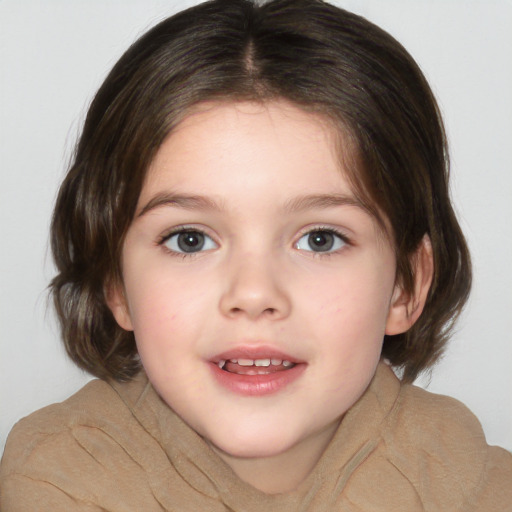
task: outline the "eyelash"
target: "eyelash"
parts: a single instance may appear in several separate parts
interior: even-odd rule
[[[206,251],[184,252],[175,251],[165,246],[166,242],[176,235],[189,232],[202,234],[212,240],[215,244],[219,245],[213,238],[203,230],[196,227],[184,225],[180,225],[175,227],[170,231],[159,237],[156,245],[161,246],[168,254],[176,257],[180,257],[184,259],[197,256]],[[353,245],[352,241],[346,234],[339,230],[331,227],[323,226],[315,226],[301,232],[297,240],[293,245],[295,249],[302,250],[298,246],[300,240],[304,237],[312,233],[319,232],[323,232],[331,234],[338,238],[347,246]],[[332,251],[313,251],[303,250],[301,251],[310,253],[314,257],[319,257],[323,258],[330,257],[339,253],[342,248]]]

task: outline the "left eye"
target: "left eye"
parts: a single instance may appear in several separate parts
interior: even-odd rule
[[[217,244],[213,240],[213,239],[204,233],[196,230],[185,230],[171,234],[163,243],[169,250],[179,253],[194,253],[217,248]]]
[[[343,237],[330,230],[314,230],[302,236],[296,244],[296,248],[302,250],[316,252],[333,252],[342,248],[346,243]]]

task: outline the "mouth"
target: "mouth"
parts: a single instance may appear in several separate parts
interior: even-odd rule
[[[221,359],[217,364],[220,369],[227,372],[242,375],[266,375],[288,370],[292,369],[297,364],[287,359],[273,358],[268,357],[266,358],[254,359],[242,358],[238,359],[236,358],[226,359],[228,360]]]
[[[229,351],[219,355],[210,361],[212,370],[217,382],[230,391],[246,396],[261,396],[275,393],[289,386],[303,374],[307,366],[305,362],[271,348],[260,347],[256,348],[251,347]]]

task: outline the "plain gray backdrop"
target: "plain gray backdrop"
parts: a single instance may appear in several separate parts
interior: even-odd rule
[[[90,378],[66,360],[45,289],[54,272],[48,250],[48,230],[53,202],[91,98],[110,68],[134,39],[163,18],[196,2],[177,0],[46,0],[0,0],[0,415],[0,451],[14,422],[46,404],[66,399]],[[395,36],[414,56],[430,81],[445,117],[452,155],[452,189],[454,201],[473,256],[475,275],[472,297],[446,355],[430,377],[418,382],[432,391],[452,395],[465,403],[480,418],[490,444],[499,444],[512,451],[512,37],[512,2],[508,0],[341,0],[336,3],[371,19]]]

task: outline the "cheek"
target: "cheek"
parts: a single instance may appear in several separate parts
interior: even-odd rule
[[[352,375],[353,380],[359,383],[358,371],[362,376],[371,373],[380,356],[394,280],[394,273],[392,265],[383,269],[374,265],[369,264],[348,266],[328,279],[316,282],[301,309],[310,312],[303,315],[309,318],[309,335],[314,337],[324,348],[322,359],[324,374],[331,375],[333,383],[338,381],[340,375]]]
[[[146,344],[150,339],[152,344],[165,343],[171,339],[175,340],[194,325],[190,320],[201,309],[200,305],[203,299],[192,282],[177,276],[167,276],[163,273],[154,268],[152,272],[133,273],[142,277],[125,282],[125,286],[128,298],[128,306],[137,345]]]
[[[336,324],[341,323],[346,326],[352,325],[356,328],[363,327],[369,323],[383,324],[387,317],[394,281],[384,274],[379,275],[376,269],[368,269],[361,272],[349,271],[343,272],[315,284],[308,295],[311,307],[315,311],[319,321],[330,319]]]
[[[176,382],[188,382],[191,387],[201,384],[195,382],[188,373],[186,364],[177,365],[177,361],[186,362],[195,352],[196,343],[201,327],[197,319],[199,307],[197,301],[192,300],[186,286],[183,292],[179,291],[183,284],[174,280],[158,279],[146,279],[142,282],[134,282],[130,299],[130,310],[137,349],[143,366],[153,384],[160,391],[170,394],[173,400],[179,400],[173,395]]]

